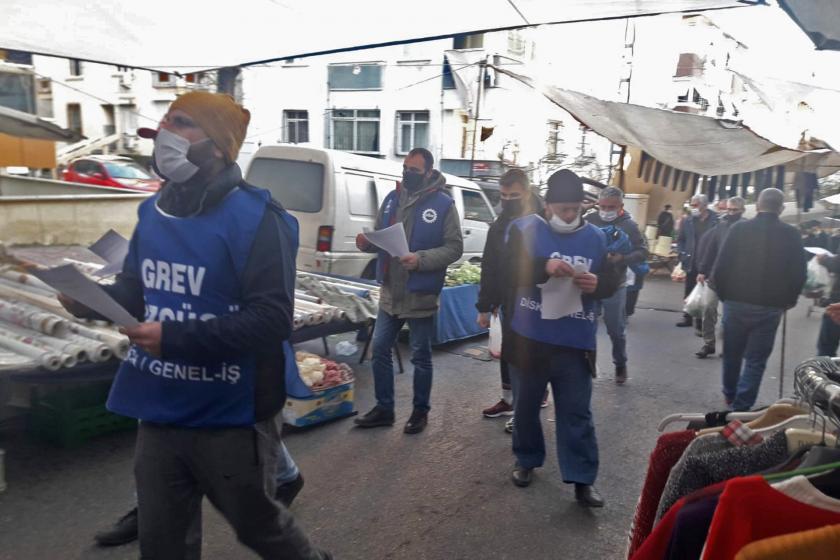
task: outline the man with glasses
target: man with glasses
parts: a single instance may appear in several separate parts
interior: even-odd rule
[[[686,298],[697,284],[697,251],[701,238],[718,223],[718,215],[709,208],[708,198],[702,194],[697,194],[690,199],[690,215],[683,220],[678,236],[678,251],[680,262],[686,274],[684,294]],[[689,327],[694,325],[698,336],[702,336],[701,319],[694,320],[689,314],[684,314],[683,319],[675,326],[680,327]]]

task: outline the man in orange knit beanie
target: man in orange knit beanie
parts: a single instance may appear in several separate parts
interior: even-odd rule
[[[295,261],[298,244],[297,223],[265,190],[246,184],[236,161],[251,114],[226,95],[192,91],[173,102],[157,130],[140,129],[139,136],[155,139],[153,166],[165,180],[160,192],[140,204],[138,221],[122,271],[112,285],[102,287],[142,323],[122,330],[132,345],[115,378],[106,406],[111,412],[139,419],[134,471],[137,488],[140,551],[143,558],[200,558],[200,516],[202,499],[205,495],[235,529],[239,541],[264,558],[319,560],[331,557],[313,547],[282,502],[276,478],[282,452],[281,413],[286,397],[286,380],[298,378],[290,340],[294,310]],[[75,315],[92,318],[97,314],[62,295],[61,302]]]

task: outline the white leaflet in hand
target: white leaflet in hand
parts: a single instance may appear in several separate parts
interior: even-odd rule
[[[805,250],[815,255],[826,255],[832,257],[836,255],[827,250],[823,248],[819,247],[805,247]]]
[[[551,277],[546,283],[538,285],[541,290],[541,318],[548,320],[561,318],[571,314],[581,312],[583,309],[581,296],[582,292],[578,287],[574,285],[572,277]]]
[[[369,242],[384,250],[394,257],[402,257],[410,253],[404,227],[401,221],[389,227],[384,229],[373,231],[365,231],[363,234]]]
[[[91,251],[100,257],[107,263],[103,268],[94,273],[95,276],[101,277],[105,277],[116,274],[122,271],[124,261],[129,249],[129,241],[111,228],[97,241],[89,247]]]
[[[74,265],[64,265],[52,269],[32,271],[35,276],[61,293],[66,295],[100,314],[120,326],[132,328],[140,323],[124,308],[103,290],[101,286],[84,275]]]

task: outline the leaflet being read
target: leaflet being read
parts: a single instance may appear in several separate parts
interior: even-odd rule
[[[117,274],[122,271],[123,264],[129,249],[129,241],[111,228],[97,241],[89,247],[92,252],[102,258],[106,263],[104,267],[93,274],[100,277],[105,277]]]
[[[538,285],[541,290],[541,318],[547,320],[557,319],[583,311],[582,298],[581,300],[582,291],[575,285],[572,277],[551,277],[546,283]],[[584,265],[577,264],[573,266],[576,273],[588,272],[588,268]]]
[[[114,323],[121,326],[130,328],[139,325],[138,321],[124,308],[106,293],[101,286],[87,277],[72,265],[64,265],[50,269],[33,271],[34,275],[44,282],[57,290],[100,314]]]
[[[384,229],[373,231],[367,230],[363,234],[369,242],[384,250],[394,257],[401,257],[410,253],[404,227],[401,221],[389,227]]]

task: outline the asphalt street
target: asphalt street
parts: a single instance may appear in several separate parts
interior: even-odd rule
[[[518,489],[509,480],[513,459],[503,419],[483,419],[479,411],[499,399],[498,364],[464,356],[466,349],[487,344],[484,337],[436,349],[432,411],[426,432],[408,437],[400,429],[410,413],[411,373],[397,376],[397,426],[369,431],[354,429],[350,419],[287,435],[287,445],[303,471],[307,484],[291,509],[316,544],[333,552],[337,559],[622,559],[626,535],[660,419],[669,413],[721,410],[720,358],[699,360],[693,355],[703,343],[690,329],[676,328],[683,286],[663,277],[648,280],[628,329],[630,380],[625,386],[615,386],[604,327],[599,331],[599,374],[592,399],[602,461],[598,485],[608,502],[604,510],[584,510],[574,502],[572,489],[561,482],[554,450],[551,408],[542,413],[550,457],[529,488]],[[132,458],[134,434],[126,433],[104,437],[67,451],[34,441],[20,428],[8,425],[0,434],[0,447],[6,450],[8,490],[0,496],[0,559],[126,559],[140,556],[136,544],[106,550],[93,546],[92,535],[127,511],[133,504]],[[792,392],[792,367],[813,354],[822,311],[807,316],[807,301],[788,312],[785,394]],[[220,515],[205,502],[204,559],[257,558],[241,546]],[[374,404],[370,368],[348,357],[357,374],[356,402],[362,413]],[[778,393],[781,331],[764,380],[759,403],[770,403]],[[308,349],[321,351],[317,341]]]

